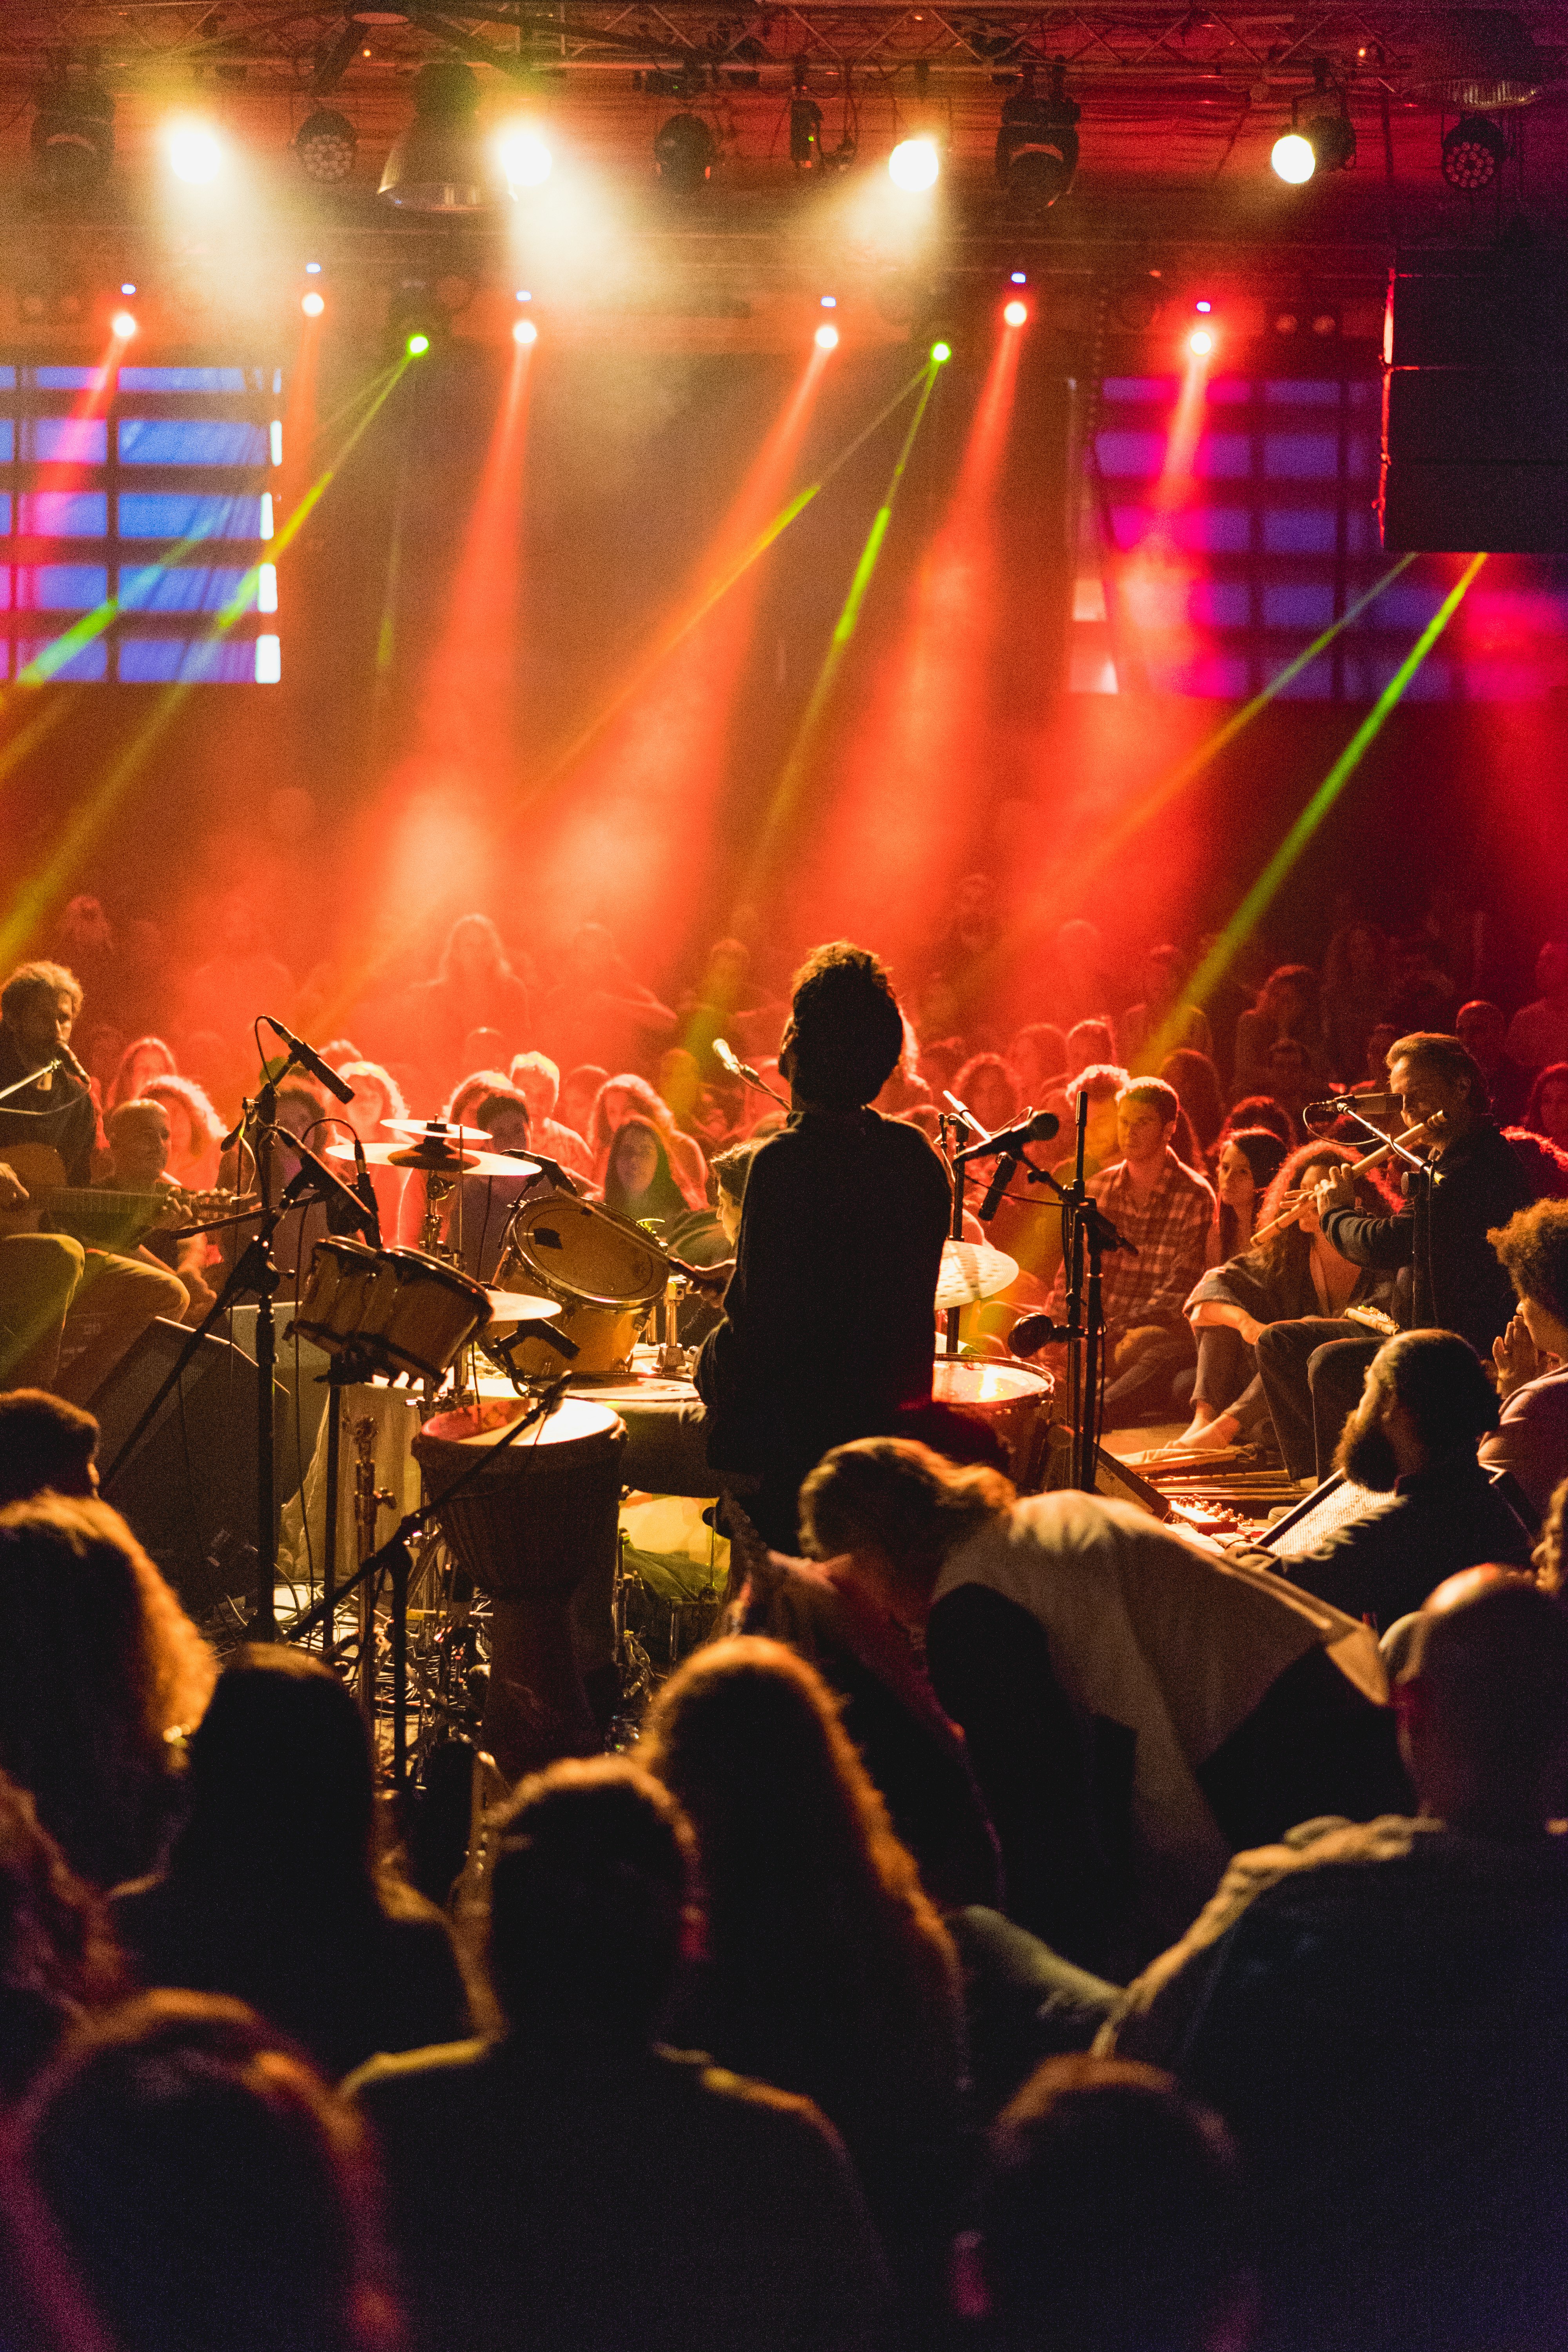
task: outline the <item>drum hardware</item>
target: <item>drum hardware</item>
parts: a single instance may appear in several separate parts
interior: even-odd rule
[[[414,1568],[412,1547],[436,1511],[479,1474],[491,1460],[557,1410],[567,1383],[563,1376],[549,1387],[489,1444],[474,1449],[473,1459],[440,1493],[403,1517],[388,1539],[364,1559],[335,1597],[340,1601],[369,1582],[374,1586],[389,1569],[391,1576],[391,1620],[390,1633],[393,1721],[393,1780],[400,1794],[406,1786],[408,1759],[406,1708],[408,1679],[407,1619],[409,1585]],[[302,1642],[328,1620],[325,1598],[281,1630],[281,1638]]]
[[[681,1346],[679,1337],[679,1316],[680,1304],[690,1288],[689,1283],[679,1272],[671,1271],[667,1279],[663,1296],[663,1340],[655,1360],[655,1370],[660,1376],[669,1378],[687,1378],[690,1368],[690,1353]]]
[[[361,1560],[374,1551],[377,1521],[380,1508],[391,1506],[395,1498],[391,1491],[375,1486],[374,1455],[375,1423],[366,1415],[353,1420],[352,1433],[355,1456],[354,1483],[356,1543]],[[359,1652],[357,1668],[360,1701],[368,1721],[374,1719],[375,1694],[375,1619],[376,1586],[367,1581],[359,1587]]]

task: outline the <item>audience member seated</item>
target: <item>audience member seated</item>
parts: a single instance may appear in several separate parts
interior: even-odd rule
[[[1568,1473],[1568,1201],[1542,1201],[1518,1213],[1491,1238],[1498,1255],[1509,1272],[1520,1301],[1519,1309],[1492,1349],[1501,1415],[1499,1426],[1483,1439],[1479,1456],[1484,1468],[1509,1471],[1539,1522],[1544,1519],[1552,1494]]]
[[[510,1066],[510,1084],[524,1097],[529,1111],[532,1145],[554,1160],[568,1174],[591,1184],[595,1181],[593,1157],[584,1135],[554,1117],[560,1091],[560,1073],[556,1063],[538,1051],[515,1055]]]
[[[1223,1123],[1218,1139],[1221,1144],[1233,1133],[1261,1128],[1279,1136],[1288,1151],[1297,1147],[1299,1131],[1292,1115],[1271,1097],[1265,1095],[1243,1096],[1234,1102]]]
[[[996,2352],[1243,2352],[1254,2339],[1257,2301],[1255,2220],[1237,2151],[1220,2117],[1183,2092],[1170,2075],[1132,2061],[1078,2056],[1048,2059],[1010,2102],[990,2130],[973,2237],[962,2242],[957,2305],[962,2314],[991,2322],[983,2340]]]
[[[141,1099],[157,1102],[163,1109],[171,1125],[167,1172],[173,1181],[187,1191],[208,1192],[218,1187],[223,1124],[205,1090],[193,1079],[174,1073],[153,1076],[144,1085]]]
[[[1279,966],[1268,977],[1252,1010],[1241,1014],[1237,1025],[1232,1091],[1233,1098],[1252,1092],[1273,1093],[1268,1059],[1269,1049],[1279,1038],[1293,1038],[1304,1048],[1308,1066],[1316,1079],[1326,1077],[1317,977],[1309,965]]]
[[[125,1047],[103,1099],[103,1109],[106,1115],[121,1102],[142,1098],[148,1080],[177,1073],[175,1055],[164,1040],[152,1034],[137,1038]]]
[[[1108,967],[1101,934],[1093,923],[1080,917],[1063,923],[1058,929],[1047,977],[1046,998],[1052,1018],[1068,1032],[1068,1067],[1079,1066],[1090,1060],[1113,1060],[1115,1047],[1109,1042],[1110,1018],[1114,1004],[1122,1000]],[[1088,1045],[1075,1050],[1073,1029],[1092,1021],[1107,1031],[1106,1045]]]
[[[1356,1619],[1370,1616],[1384,1629],[1419,1606],[1433,1580],[1486,1561],[1529,1567],[1533,1538],[1476,1458],[1480,1440],[1499,1426],[1499,1403],[1472,1347],[1457,1333],[1421,1329],[1402,1332],[1379,1349],[1366,1372],[1363,1394],[1334,1449],[1334,1469],[1379,1498],[1314,1549],[1279,1562],[1264,1552],[1247,1556],[1280,1568],[1305,1590]]]
[[[351,1694],[320,1659],[284,1646],[241,1648],[226,1664],[200,1727],[191,1740],[184,1816],[162,1875],[120,1890],[112,1906],[116,1932],[144,1983],[234,1995],[300,2042],[334,2080],[374,2053],[451,2039],[467,2029],[467,2003],[445,1921],[377,1856],[373,1759],[365,1723]]]
[[[494,2038],[372,2061],[345,2088],[374,2124],[386,2163],[391,2221],[419,2352],[452,2346],[484,2352],[838,2352],[879,2339],[889,2291],[880,2251],[844,2150],[812,2105],[663,2044],[682,1959],[700,1918],[691,1832],[672,1797],[631,1761],[565,1762],[525,1782],[496,1822],[486,1960],[499,2021]]]
[[[214,1293],[205,1276],[210,1244],[204,1234],[177,1241],[173,1228],[188,1221],[172,1180],[167,1175],[171,1134],[169,1116],[160,1102],[133,1100],[121,1103],[107,1118],[108,1165],[97,1189],[136,1195],[170,1194],[169,1204],[159,1223],[144,1233],[139,1244],[123,1251],[174,1273],[183,1287],[187,1303],[182,1315],[167,1318],[198,1324],[214,1303]]]
[[[1134,1075],[1156,1075],[1164,1058],[1176,1049],[1192,1049],[1206,1057],[1213,1056],[1213,1041],[1207,1018],[1200,1007],[1180,1002],[1180,992],[1186,974],[1181,950],[1167,942],[1149,949],[1143,961],[1144,1000],[1128,1007],[1116,1020],[1117,1058]]]
[[[591,1139],[595,1111],[602,1087],[608,1080],[609,1073],[597,1064],[585,1063],[565,1070],[561,1083],[560,1111],[563,1123],[587,1141],[591,1159],[593,1150]]]
[[[1455,1019],[1455,1034],[1481,1070],[1487,1085],[1491,1115],[1500,1126],[1508,1127],[1521,1121],[1531,1095],[1531,1076],[1511,1060],[1506,1050],[1508,1023],[1500,1008],[1487,1000],[1476,999],[1460,1006]]]
[[[443,1229],[449,1247],[458,1240],[459,1261],[469,1274],[487,1284],[493,1280],[511,1215],[520,1200],[551,1190],[549,1179],[531,1169],[510,1177],[468,1174],[448,1194]],[[528,1153],[531,1141],[531,1121],[526,1101],[520,1091],[503,1081],[479,1094],[466,1108],[464,1123],[479,1127],[490,1139],[478,1149],[496,1154]],[[425,1187],[417,1181],[409,1189],[420,1196]]]
[[[628,1119],[638,1118],[657,1130],[668,1165],[687,1208],[697,1210],[707,1203],[707,1164],[700,1145],[678,1129],[669,1108],[647,1081],[626,1071],[604,1082],[595,1102],[586,1137],[594,1155],[595,1181],[602,1186],[607,1184],[612,1140]]]
[[[93,1415],[65,1400],[39,1389],[18,1389],[0,1393],[0,1509],[48,1492],[89,1499],[98,1493],[99,1480],[95,1459],[100,1427]]]
[[[1148,1955],[1195,1913],[1231,1851],[1328,1809],[1371,1814],[1405,1795],[1374,1640],[1364,1628],[1308,1600],[1278,1577],[1226,1563],[1132,1507],[1065,1491],[1015,1501],[1009,1484],[989,1469],[959,1467],[905,1440],[868,1439],[835,1450],[805,1483],[813,1524],[899,1623],[924,1635],[932,1685],[947,1715],[961,1725],[1002,1846],[1009,1915],[1084,1968],[1127,1967],[1129,1956]]]
[[[1484,1568],[1445,1581],[1426,1601],[1410,1664],[1397,1689],[1403,1746],[1418,1801],[1414,1813],[1366,1822],[1309,1821],[1284,1842],[1236,1858],[1213,1900],[1179,1943],[1136,1981],[1104,2044],[1175,2070],[1184,2088],[1226,2116],[1256,2179],[1264,2234],[1262,2345],[1273,2351],[1477,2352],[1477,2347],[1561,2347],[1568,2302],[1568,2241],[1563,2227],[1563,2117],[1568,2106],[1568,1842],[1552,1831],[1568,1810],[1568,1618],[1525,1580]]]
[[[900,2284],[918,2307],[934,2305],[953,2215],[962,2021],[955,1954],[819,1675],[799,1657],[773,1641],[725,1640],[695,1653],[662,1687],[647,1719],[642,1757],[688,1813],[696,1831],[708,1922],[704,1960],[679,2017],[683,2035],[725,2064],[813,2099],[841,2133],[858,2170]]]
[[[1527,1129],[1561,1148],[1568,1148],[1568,1060],[1549,1065],[1536,1076],[1522,1122]]]
[[[1535,965],[1535,983],[1542,994],[1515,1013],[1507,1032],[1506,1050],[1512,1062],[1531,1076],[1550,1065],[1568,1059],[1568,940],[1558,939],[1543,942]]]
[[[71,1871],[57,1842],[39,1826],[32,1796],[0,1771],[0,2097],[13,2103],[55,2051],[63,2034],[88,2012],[119,1997],[124,1990],[124,1972],[101,1899]]]
[[[1352,1265],[1334,1249],[1321,1227],[1315,1202],[1309,1201],[1290,1223],[1205,1273],[1185,1305],[1196,1335],[1198,1363],[1192,1421],[1181,1442],[1204,1446],[1276,1441],[1268,1397],[1255,1351],[1260,1332],[1275,1323],[1308,1317],[1338,1318],[1352,1304],[1388,1310],[1394,1297],[1394,1276]],[[1288,1198],[1312,1186],[1327,1169],[1352,1165],[1354,1154],[1343,1145],[1311,1143],[1279,1163],[1255,1222],[1261,1228],[1274,1221]],[[1358,1199],[1370,1214],[1387,1210],[1388,1203],[1369,1174],[1357,1179]],[[1253,1130],[1260,1165],[1278,1141],[1265,1131]],[[1246,1139],[1233,1135],[1224,1148],[1226,1156]]]
[[[687,1202],[671,1171],[664,1137],[657,1127],[642,1118],[632,1116],[616,1129],[608,1153],[603,1192],[604,1205],[614,1213],[634,1222],[655,1221],[661,1232],[671,1231],[690,1213]]]
[[[895,1834],[913,1855],[924,1889],[943,1907],[1000,1905],[999,1850],[960,1732],[941,1709],[919,1654],[840,1549],[843,1536],[828,1498],[817,1511],[809,1478],[801,1499],[801,1538],[805,1559],[787,1558],[736,1533],[731,1574],[742,1580],[725,1624],[731,1633],[768,1636],[784,1643],[812,1664],[837,1696],[845,1729],[887,1806]]]
[[[1271,1129],[1230,1129],[1218,1149],[1215,1171],[1215,1188],[1217,1203],[1216,1239],[1220,1264],[1250,1249],[1255,1228],[1266,1221],[1262,1202],[1288,1157],[1289,1147]]]
[[[1226,1122],[1218,1074],[1208,1054],[1184,1046],[1164,1056],[1157,1075],[1175,1090],[1200,1151],[1211,1152]]]
[[[676,1034],[677,1014],[634,976],[609,931],[602,924],[583,923],[553,966],[562,976],[544,999],[539,1026],[546,1048],[562,1067],[569,1069],[591,1056],[624,1069],[649,1064]]]
[[[1019,1077],[999,1053],[985,1052],[972,1055],[955,1074],[950,1091],[967,1106],[977,1123],[988,1133],[994,1133],[1016,1122],[1026,1102]],[[994,1163],[984,1162],[986,1172]]]
[[[21,2160],[121,2352],[400,2352],[403,2334],[378,2224],[375,2167],[359,2120],[334,2100],[306,2061],[237,2002],[160,1990],[106,2012],[84,2026],[28,2099],[18,2120]]]
[[[1387,1015],[1393,989],[1392,962],[1388,936],[1377,924],[1357,920],[1339,929],[1331,940],[1324,959],[1321,1000],[1325,1055],[1331,1070],[1348,1079],[1363,1069],[1370,1034]]]
[[[1041,1022],[1026,1024],[1016,1033],[1007,1046],[1005,1059],[1016,1076],[1024,1101],[1032,1107],[1041,1107],[1049,1084],[1060,1078],[1070,1066],[1065,1036],[1056,1024]]]
[[[479,1027],[499,1031],[506,1043],[501,1063],[530,1032],[529,989],[512,968],[495,922],[477,912],[459,918],[448,930],[435,976],[410,991],[404,1008],[410,1055],[429,1072],[439,1091],[451,1087],[469,1063],[463,1058],[463,1042]]]
[[[1269,1097],[1287,1112],[1298,1132],[1304,1131],[1303,1112],[1306,1105],[1319,1095],[1321,1082],[1305,1045],[1296,1038],[1287,1036],[1277,1039],[1268,1049],[1266,1060],[1268,1091]]]
[[[253,1025],[259,1011],[268,1011],[287,1021],[292,1018],[293,977],[286,966],[268,950],[260,909],[244,889],[233,889],[219,901],[212,934],[216,952],[209,961],[186,971],[179,1002],[184,1023],[217,1036],[228,1055],[243,1053],[249,1066],[254,1067]]]
[[[1107,1018],[1079,1020],[1067,1032],[1065,1069],[1082,1069],[1091,1065],[1119,1066],[1113,1025]]]
[[[1430,937],[1418,930],[1393,941],[1393,970],[1388,1017],[1403,1033],[1419,1030],[1451,1034],[1458,1000],[1458,991]]]
[[[199,1723],[216,1678],[212,1655],[174,1593],[118,1513],[96,1499],[46,1494],[0,1512],[0,1612],[7,1635],[0,1653],[0,1767],[32,1794],[40,1821],[80,1877],[103,1889],[148,1867],[162,1847],[175,1795],[171,1740]]]
[[[1514,1157],[1523,1170],[1526,1182],[1533,1198],[1568,1199],[1568,1150],[1550,1142],[1543,1137],[1519,1127],[1509,1127],[1500,1130]]]
[[[1089,1181],[1089,1191],[1128,1247],[1106,1254],[1103,1276],[1107,1379],[1104,1392],[1105,1426],[1114,1427],[1164,1415],[1171,1408],[1176,1381],[1194,1363],[1195,1348],[1183,1310],[1204,1267],[1216,1205],[1207,1181],[1180,1160],[1173,1148],[1180,1106],[1173,1090],[1159,1079],[1136,1079],[1117,1097],[1119,1160]],[[1065,1307],[1065,1276],[1059,1268],[1052,1296],[1053,1313]]]

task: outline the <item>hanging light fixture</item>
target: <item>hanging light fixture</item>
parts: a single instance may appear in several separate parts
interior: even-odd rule
[[[36,168],[46,184],[60,194],[83,193],[106,180],[113,161],[114,100],[91,73],[73,75],[63,60],[35,92],[36,111],[29,141]]]
[[[1441,172],[1449,187],[1473,194],[1495,184],[1508,152],[1508,140],[1502,127],[1479,114],[1466,114],[1447,131],[1441,142]]]
[[[1082,109],[1065,94],[1065,60],[1052,61],[1048,92],[1041,93],[1037,87],[1037,68],[1028,64],[1023,69],[1023,87],[1003,102],[995,146],[995,175],[1014,205],[1022,210],[1042,211],[1053,205],[1070,188],[1080,155],[1078,125]]]
[[[685,112],[668,118],[656,133],[653,147],[656,167],[660,182],[678,195],[699,194],[710,179],[718,156],[717,142],[709,124],[699,116]]]
[[[306,179],[319,186],[338,185],[348,180],[353,170],[357,148],[357,135],[348,118],[336,110],[323,107],[315,109],[300,126],[292,142]]]
[[[421,67],[413,85],[415,121],[392,147],[380,184],[379,195],[400,209],[436,215],[464,215],[492,208],[506,201],[509,192],[504,172],[491,142],[481,137],[476,119],[481,92],[476,77],[467,65],[455,59],[433,60]]]

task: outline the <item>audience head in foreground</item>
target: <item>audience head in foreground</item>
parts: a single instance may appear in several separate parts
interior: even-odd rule
[[[79,1406],[39,1388],[21,1388],[0,1394],[0,1508],[28,1500],[44,1492],[87,1498],[98,1494],[99,1481],[95,1458],[100,1432],[97,1419]]]
[[[1237,2152],[1220,2118],[1183,2094],[1170,2076],[1142,2063],[1082,2056],[1048,2059],[1014,2097],[993,2127],[979,2202],[977,2302],[993,2321],[997,2352],[1240,2352],[1253,2338],[1256,2296],[1248,2207]]]
[[[85,2028],[32,2094],[20,2121],[26,2169],[121,2352],[376,2352],[402,2341],[376,2232],[374,2183],[361,2126],[331,2095],[307,2062],[238,2002],[162,1991],[131,2001]]]
[[[1397,1479],[1451,1465],[1473,1464],[1480,1439],[1498,1425],[1499,1406],[1473,1347],[1458,1333],[1432,1329],[1406,1331],[1386,1341],[1368,1367],[1362,1401],[1344,1428],[1334,1454],[1334,1466],[1357,1485],[1377,1491],[1392,1490]]]
[[[1510,1840],[1540,1837],[1547,1822],[1568,1813],[1568,1614],[1526,1576],[1485,1565],[1450,1577],[1429,1596],[1416,1625],[1408,1662],[1396,1687],[1402,1749],[1423,1813],[1476,1835]]]

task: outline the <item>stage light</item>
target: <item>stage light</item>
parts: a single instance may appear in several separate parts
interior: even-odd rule
[[[431,60],[420,68],[413,85],[415,121],[391,148],[379,186],[379,195],[401,209],[435,215],[454,215],[481,211],[508,200],[510,191],[490,140],[481,136],[476,118],[481,92],[476,77],[468,66],[456,59]]]
[[[1444,135],[1441,143],[1441,169],[1444,179],[1452,188],[1471,193],[1486,188],[1496,181],[1508,151],[1507,137],[1501,127],[1479,114],[1463,115]]]
[[[1215,337],[1208,329],[1195,329],[1188,337],[1188,349],[1194,357],[1206,357],[1214,350]]]
[[[1028,316],[1027,307],[1022,300],[1014,299],[1007,302],[1004,309],[1003,316],[1005,322],[1010,328],[1020,328],[1026,322]]]
[[[1274,331],[1279,334],[1288,336],[1295,333],[1298,330],[1300,321],[1296,313],[1289,311],[1283,311],[1276,316],[1274,322]]]
[[[1307,139],[1295,131],[1277,139],[1271,152],[1271,165],[1276,174],[1289,184],[1300,185],[1310,180],[1316,169],[1317,159],[1313,148]]]
[[[1021,270],[1016,270],[1010,273],[1010,282],[1018,285],[1023,285],[1027,283],[1026,273]]]
[[[520,127],[505,135],[500,147],[500,160],[509,184],[514,192],[520,188],[531,189],[542,185],[550,176],[552,167],[552,157],[549,148],[535,131]]]
[[[138,321],[129,311],[121,310],[114,314],[110,322],[112,334],[117,341],[128,341],[138,332]]]
[[[952,356],[952,347],[946,341],[938,341],[932,344],[931,351],[931,360],[935,364],[940,365],[948,362]]]
[[[521,346],[531,347],[538,339],[538,328],[532,320],[525,318],[516,321],[511,331],[514,341]]]
[[[168,134],[167,150],[170,167],[176,178],[190,185],[208,185],[217,178],[223,165],[223,149],[215,132],[203,124],[187,122],[174,126]]]
[[[62,194],[81,193],[100,184],[108,177],[113,160],[114,99],[92,76],[73,78],[63,67],[38,87],[30,142],[35,164],[45,184]]]
[[[406,354],[411,359],[425,355],[430,349],[430,337],[423,331],[416,331],[407,337],[405,344]]]
[[[653,144],[656,168],[659,180],[679,196],[699,194],[710,178],[718,155],[717,140],[706,121],[687,111],[668,118],[656,133]]]
[[[1212,301],[1207,299],[1198,299],[1194,305],[1194,310],[1198,314],[1207,315],[1212,313],[1213,306]]]
[[[907,194],[921,194],[934,186],[940,173],[940,158],[935,142],[928,137],[917,137],[905,140],[895,145],[889,158],[888,168],[889,177],[900,191]]]
[[[820,299],[820,307],[826,309],[837,309],[837,297],[830,295],[824,295]]]
[[[314,276],[321,274],[321,265],[317,261],[307,261],[305,268],[306,274]]]
[[[120,290],[123,296],[134,296],[138,290],[137,286],[134,282],[126,281],[121,283]]]
[[[816,330],[815,341],[817,347],[827,352],[837,347],[840,340],[838,329],[831,323],[824,323]]]
[[[1048,92],[1041,94],[1037,88],[1037,67],[1025,65],[1022,88],[1003,102],[994,151],[996,178],[1015,209],[1039,213],[1048,208],[1070,189],[1079,163],[1080,107],[1065,93],[1065,62],[1058,58],[1051,64]]]
[[[324,313],[325,306],[324,297],[318,291],[312,289],[302,295],[300,306],[303,314],[309,319],[318,319]]]
[[[306,119],[296,134],[293,144],[305,177],[316,185],[340,185],[352,176],[357,151],[357,137],[353,124],[340,110],[318,107]]]

